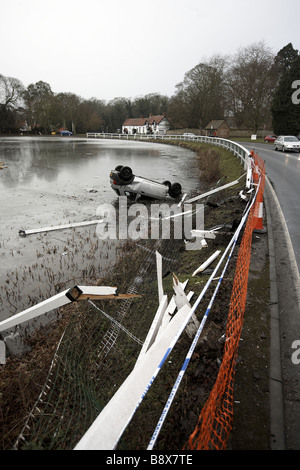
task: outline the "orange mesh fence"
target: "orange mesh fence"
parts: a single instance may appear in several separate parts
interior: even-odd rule
[[[197,450],[208,450],[212,449],[221,450],[225,449],[232,428],[233,418],[233,392],[236,360],[243,323],[246,302],[249,267],[250,263],[252,240],[252,233],[254,229],[261,229],[261,222],[262,218],[261,207],[265,182],[265,169],[263,160],[252,152],[253,161],[253,181],[255,188],[259,185],[255,201],[250,210],[241,243],[238,255],[229,311],[226,330],[226,339],[223,358],[215,384],[200,414],[197,425],[186,444],[184,449]]]

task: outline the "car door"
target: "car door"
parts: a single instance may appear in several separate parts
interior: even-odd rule
[[[285,139],[281,136],[279,139],[278,144],[278,149],[283,150],[284,140]]]

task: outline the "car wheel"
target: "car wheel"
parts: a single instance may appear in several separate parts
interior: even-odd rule
[[[131,179],[133,175],[132,170],[130,167],[124,166],[119,170],[120,177],[124,180],[126,180],[126,181]]]
[[[122,167],[122,165],[118,165],[115,169],[115,171],[120,171]]]
[[[284,146],[282,146],[282,151],[285,152],[286,150]]]
[[[171,197],[178,197],[181,193],[182,189],[180,184],[178,183],[172,183],[169,189],[169,193]]]

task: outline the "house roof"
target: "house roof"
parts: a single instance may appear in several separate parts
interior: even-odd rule
[[[123,126],[141,126],[145,125],[146,121],[151,125],[152,125],[154,121],[158,124],[167,116],[163,115],[159,115],[155,116],[151,115],[150,117],[144,118],[143,117],[137,118],[132,118],[126,119],[126,120],[123,124]]]
[[[130,119],[126,119],[126,120],[123,124],[123,126],[143,126],[145,124],[146,120],[145,118],[128,118]]]
[[[227,126],[228,125],[225,120],[213,120],[204,128],[207,129],[218,129],[224,122]]]
[[[158,124],[165,118],[167,117],[164,115],[157,115],[155,116],[151,115],[148,119],[149,124],[153,124],[154,120],[155,121],[157,125]]]

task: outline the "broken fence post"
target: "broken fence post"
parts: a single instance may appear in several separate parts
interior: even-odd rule
[[[216,237],[216,235],[215,230],[198,230],[194,229],[192,230],[191,231],[191,235],[195,237],[206,238],[211,239],[215,239]]]
[[[4,341],[2,340],[0,340],[0,363],[1,365],[5,365],[6,363],[6,346]]]
[[[180,282],[175,274],[173,274],[173,287],[175,294],[175,301],[178,311],[185,305],[186,305],[191,308],[190,302],[189,301]],[[190,339],[191,338],[192,338],[196,332],[199,326],[199,323],[195,314],[194,312],[191,318],[186,327],[186,332]]]
[[[214,254],[209,257],[198,269],[193,272],[192,277],[193,277],[198,273],[203,271],[218,257],[221,252],[221,250],[217,250]]]
[[[156,251],[156,257],[157,273],[158,291],[159,303],[161,303],[164,293],[163,293],[162,274],[162,258],[161,254]]]
[[[194,197],[185,202],[187,203],[191,203],[194,202],[198,200],[206,197],[222,190],[230,187],[235,185],[239,183],[239,178],[238,180],[232,181],[232,182],[227,184],[211,190],[207,192]]]
[[[166,310],[168,302],[167,295],[163,295],[153,321],[147,335],[142,348],[138,357],[136,364],[143,358],[145,354],[149,349],[155,341],[162,322],[162,320]]]

